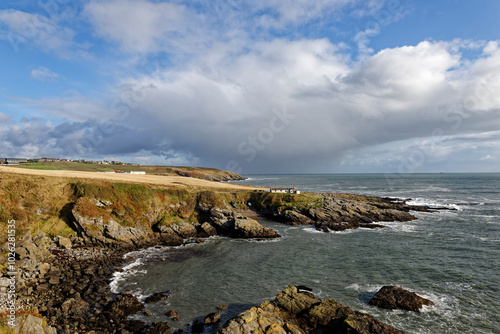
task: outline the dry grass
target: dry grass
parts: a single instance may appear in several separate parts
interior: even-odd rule
[[[122,165],[108,165],[86,162],[86,163],[66,161],[68,162],[59,162],[24,163],[15,168],[46,170],[69,170],[74,171],[97,172],[112,171],[116,170],[123,171],[144,171],[152,175],[175,176],[185,176],[209,180],[220,180],[229,177],[239,177],[239,175],[228,171],[220,170],[213,168],[174,166],[144,166]]]
[[[227,191],[236,190],[251,190],[258,189],[263,190],[268,188],[259,188],[243,185],[210,181],[191,177],[175,176],[146,175],[101,173],[93,172],[62,170],[49,170],[27,169],[11,167],[6,167],[2,166],[0,169],[0,174],[19,174],[45,176],[79,179],[85,179],[104,180],[117,182],[138,183],[154,184],[159,185],[184,188],[193,190],[210,189]]]

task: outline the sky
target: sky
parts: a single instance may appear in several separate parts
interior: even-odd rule
[[[117,160],[141,164],[205,166],[245,173],[352,173],[489,172],[500,172],[500,2],[496,0],[293,0],[160,1],[156,0],[3,0],[0,4],[0,157],[56,157],[93,160]]]

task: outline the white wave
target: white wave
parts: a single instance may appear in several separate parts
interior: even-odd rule
[[[161,254],[167,249],[182,247],[188,247],[187,246],[179,246],[175,247],[167,246],[155,246],[135,251],[129,252],[122,257],[125,259],[134,259],[134,261],[127,264],[118,271],[114,272],[112,276],[109,284],[111,292],[116,293],[120,293],[120,283],[127,280],[130,277],[139,274],[147,275],[147,270],[143,269],[141,271],[138,267],[144,265],[148,259],[155,258],[161,258]]]
[[[316,227],[306,227],[301,229],[304,229],[302,230],[308,233],[318,234],[322,234],[326,232],[321,231],[316,229]]]
[[[147,273],[147,270],[139,270],[133,269],[143,264],[141,257],[123,267],[121,270],[113,273],[111,280],[109,284],[111,292],[115,293],[119,293],[119,286],[120,282],[125,281],[129,277],[138,273]]]
[[[385,228],[391,230],[395,232],[410,233],[414,233],[418,231],[419,229],[417,225],[410,222],[377,222],[377,224],[383,225]],[[386,229],[375,229],[378,230],[384,231]]]
[[[422,198],[417,198],[406,202],[407,205],[422,206],[432,208],[440,208],[442,207],[450,209],[454,209],[460,211],[464,210],[463,209],[462,207],[456,204],[444,203],[436,202],[438,201]]]
[[[345,287],[345,289],[352,290],[359,292],[376,292],[380,290],[383,286],[384,285],[364,284],[353,283]]]

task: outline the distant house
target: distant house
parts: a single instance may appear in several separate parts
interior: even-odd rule
[[[21,163],[27,163],[28,161],[28,159],[22,158],[0,158],[0,164],[13,165],[18,165]]]
[[[128,171],[124,173],[135,174],[139,174],[144,175],[147,173],[144,171]]]
[[[300,191],[295,189],[294,187],[289,188],[277,187],[273,187],[275,188],[270,188],[270,191],[268,192],[275,193],[287,193],[296,194],[300,194]]]

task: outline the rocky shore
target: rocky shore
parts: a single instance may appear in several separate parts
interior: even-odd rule
[[[307,287],[289,286],[272,301],[267,301],[240,314],[225,324],[217,333],[222,334],[282,333],[291,333],[295,334],[316,333],[359,334],[402,334],[402,332],[391,326],[377,320],[370,315],[355,311],[331,299],[323,301],[315,297]]]
[[[288,195],[259,192],[247,192],[220,194],[205,191],[194,194],[170,190],[153,192],[146,187],[116,186],[110,190],[102,186],[73,186],[74,194],[73,201],[63,205],[58,214],[74,232],[70,237],[26,232],[17,240],[16,257],[18,268],[17,285],[18,293],[17,300],[18,310],[44,320],[47,324],[41,333],[136,333],[171,333],[168,323],[147,323],[126,319],[129,315],[145,311],[144,305],[129,293],[112,294],[109,287],[109,280],[113,273],[125,264],[124,254],[133,250],[159,245],[178,246],[188,242],[203,242],[203,238],[217,235],[238,238],[268,239],[281,237],[277,232],[264,226],[244,213],[249,212],[287,224],[313,225],[324,232],[364,227],[372,228],[383,226],[373,223],[379,221],[406,221],[415,219],[410,210],[431,211],[427,208],[410,206],[400,200],[344,194],[320,194]],[[307,317],[317,311],[310,308],[317,303],[322,303],[306,293],[289,289],[295,299],[308,299],[311,303],[294,313],[278,302],[261,306],[262,312],[291,314],[292,323],[274,324],[271,332],[282,333],[307,333],[327,320]],[[369,328],[386,328],[366,315],[359,315],[346,307],[332,311],[346,316],[341,323],[352,323],[352,317],[360,317],[361,321],[369,321]],[[0,280],[0,292],[5,293],[9,281],[5,270]],[[386,331],[361,331],[358,333],[399,333],[390,329]],[[110,196],[116,196],[117,189],[129,197],[117,199]],[[155,204],[160,199],[166,202],[166,208]],[[232,333],[227,325],[220,333]]]

